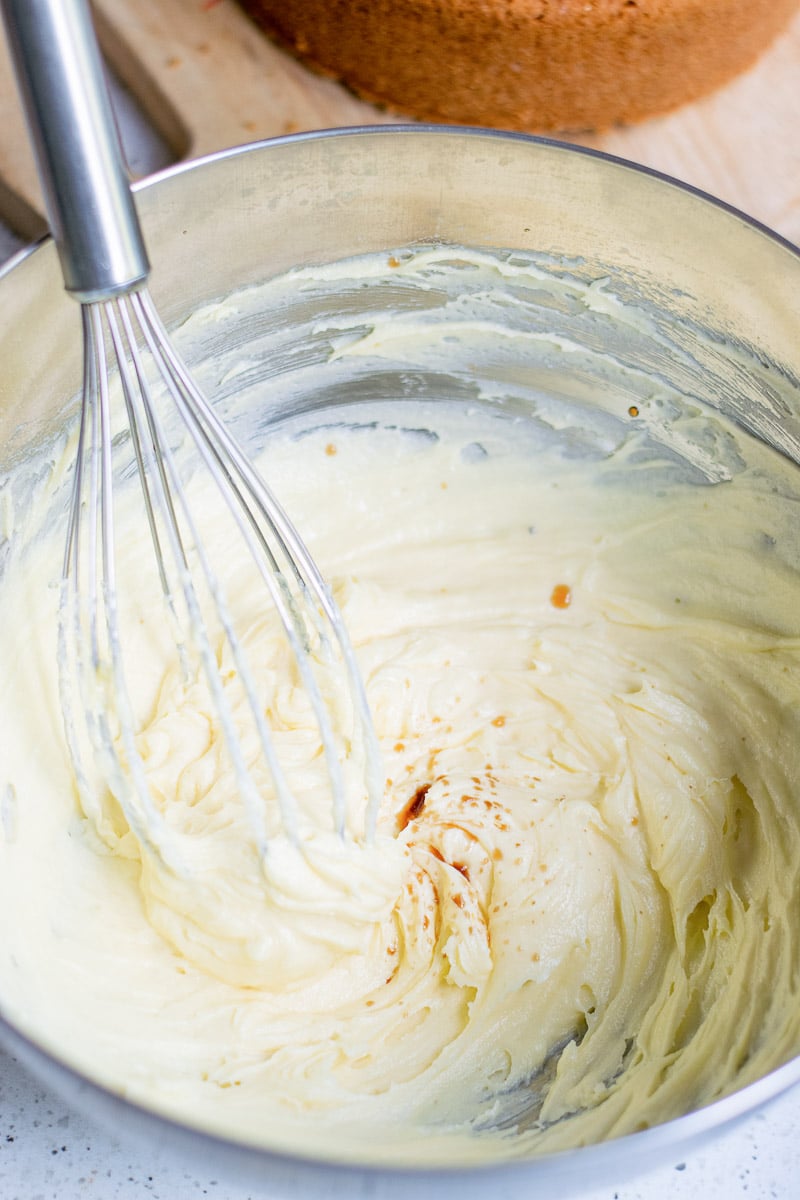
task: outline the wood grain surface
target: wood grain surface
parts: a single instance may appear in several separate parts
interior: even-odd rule
[[[392,122],[400,119],[360,101],[334,81],[315,75],[271,43],[248,19],[233,0],[96,0],[95,6],[104,50],[118,76],[126,83],[179,158],[193,157],[222,148],[299,130]],[[666,116],[634,126],[568,140],[611,152],[673,175],[741,209],[800,244],[800,9],[791,26],[749,71],[709,97]],[[3,43],[0,47],[0,214],[24,236],[34,236],[42,227],[40,194]]]

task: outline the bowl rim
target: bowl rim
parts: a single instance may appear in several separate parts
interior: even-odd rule
[[[209,164],[214,164],[283,145],[352,138],[412,137],[418,135],[471,140],[476,139],[524,144],[546,148],[553,151],[600,161],[658,181],[710,205],[743,222],[800,259],[800,246],[758,219],[729,202],[666,172],[602,150],[539,135],[473,126],[398,123],[379,125],[359,125],[307,130],[239,144],[178,161],[133,182],[131,188],[134,194]],[[42,246],[52,241],[52,234],[46,230],[42,235],[15,251],[0,267],[0,280],[17,268]]]

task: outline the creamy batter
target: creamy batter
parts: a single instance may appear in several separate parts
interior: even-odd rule
[[[164,655],[163,631],[143,625],[134,633],[135,689],[145,720],[140,742],[157,800],[194,869],[181,876],[144,853],[108,796],[92,820],[79,804],[61,734],[54,654],[61,530],[40,533],[41,506],[13,516],[18,546],[3,579],[1,722],[4,733],[0,870],[2,1011],[39,1040],[111,1087],[185,1121],[252,1142],[352,1160],[461,1162],[555,1150],[629,1132],[691,1110],[763,1074],[800,1050],[797,781],[800,777],[800,498],[795,467],[708,414],[703,426],[731,468],[700,481],[648,432],[648,412],[624,403],[616,445],[582,450],[525,415],[497,414],[479,404],[402,401],[295,420],[267,438],[260,465],[306,538],[339,603],[362,669],[387,776],[375,843],[339,842],[329,830],[329,797],[315,729],[283,640],[254,588],[232,598],[254,627],[249,652],[264,680],[279,749],[295,764],[306,850],[300,854],[277,823],[262,865],[234,787],[214,777],[215,721]],[[150,547],[139,510],[120,513],[127,540],[122,592],[132,594]],[[214,499],[200,489],[194,499],[214,544]],[[74,446],[51,458],[50,491],[63,479]],[[217,549],[234,579],[237,549]]]

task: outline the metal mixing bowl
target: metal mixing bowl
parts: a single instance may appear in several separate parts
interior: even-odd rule
[[[800,256],[795,248],[740,214],[665,178],[601,155],[519,136],[421,127],[343,131],[293,137],[224,152],[164,173],[138,187],[139,206],[154,261],[153,293],[168,326],[176,326],[190,309],[300,265],[431,242],[535,252],[553,277],[613,281],[614,292],[646,315],[652,335],[636,341],[637,362],[689,396],[695,395],[800,464]],[[530,1161],[468,1170],[406,1171],[333,1165],[248,1147],[191,1130],[122,1099],[84,1077],[0,1015],[0,1039],[49,1084],[101,1121],[145,1138],[148,1145],[213,1165],[213,1170],[260,1181],[270,1196],[406,1196],[412,1187],[435,1186],[437,1197],[516,1196],[623,1179],[706,1139],[800,1082],[800,1057],[722,1101],[668,1123],[612,1142]],[[0,332],[0,472],[28,457],[74,414],[81,367],[79,320],[74,304],[64,296],[53,246],[49,242],[14,259],[0,279],[3,313]],[[567,367],[568,390],[586,383]]]

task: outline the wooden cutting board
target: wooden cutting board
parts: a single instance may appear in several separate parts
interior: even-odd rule
[[[232,145],[299,130],[400,120],[356,99],[337,83],[313,74],[275,46],[251,23],[233,0],[95,0],[103,47],[116,72],[132,91],[179,158],[192,157]],[[791,25],[751,70],[708,98],[662,118],[596,135],[568,139],[619,155],[671,174],[740,208],[800,244],[800,10]],[[3,43],[0,47],[0,214],[24,236],[34,236],[42,227],[39,191]]]

